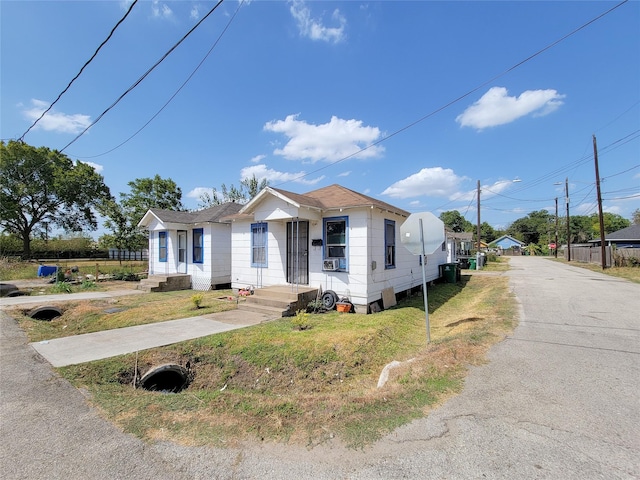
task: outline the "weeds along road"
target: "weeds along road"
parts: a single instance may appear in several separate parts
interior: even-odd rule
[[[522,307],[520,325],[505,340],[491,349],[488,363],[470,370],[463,392],[426,417],[401,428],[362,451],[346,450],[337,443],[309,449],[284,445],[231,446],[226,449],[183,447],[167,443],[145,444],[107,424],[86,403],[83,396],[55,374],[32,350],[13,320],[2,316],[0,430],[0,470],[4,478],[127,479],[257,479],[371,479],[488,478],[613,479],[640,478],[640,397],[637,383],[640,375],[640,285],[542,258],[516,257],[511,259],[510,284]]]

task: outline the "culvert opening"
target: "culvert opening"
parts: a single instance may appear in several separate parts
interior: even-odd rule
[[[189,381],[189,374],[188,370],[181,366],[176,364],[166,364],[151,368],[140,380],[140,387],[150,391],[158,391],[166,393],[177,393],[188,387]]]
[[[42,306],[34,309],[29,312],[28,316],[33,319],[46,321],[50,321],[62,315],[62,311],[58,307],[52,306]]]

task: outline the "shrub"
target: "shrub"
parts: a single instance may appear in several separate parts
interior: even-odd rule
[[[191,296],[191,301],[196,309],[199,309],[204,298],[204,295],[201,293],[196,293]]]
[[[81,283],[80,288],[83,290],[92,290],[97,288],[97,286],[95,282],[90,280],[85,280]]]
[[[51,291],[53,293],[72,293],[72,288],[70,284],[64,281],[58,281],[52,286]]]
[[[317,313],[324,312],[325,310],[324,305],[321,299],[316,299],[318,300],[313,300],[308,303],[307,305],[306,312],[311,313]]]
[[[113,275],[113,279],[115,280],[128,281],[137,281],[139,280],[137,274],[134,273],[129,271],[116,271]]]
[[[309,314],[302,310],[298,310],[295,317],[291,320],[293,328],[299,330],[305,330],[311,328],[309,321]]]

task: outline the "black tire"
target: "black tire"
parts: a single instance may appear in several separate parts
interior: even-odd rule
[[[326,310],[332,310],[335,308],[338,298],[336,293],[330,290],[328,290],[323,293],[321,300],[323,305]]]

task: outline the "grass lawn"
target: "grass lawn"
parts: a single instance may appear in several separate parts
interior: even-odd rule
[[[109,419],[124,430],[146,440],[168,440],[188,445],[233,445],[243,441],[265,441],[288,442],[312,446],[334,439],[356,449],[366,445],[412,420],[427,415],[429,410],[461,391],[468,366],[484,362],[487,349],[511,331],[516,322],[516,307],[504,276],[463,275],[461,283],[430,286],[428,294],[432,342],[427,346],[422,295],[405,298],[394,308],[372,315],[333,312],[305,317],[309,328],[300,331],[296,319],[284,318],[246,328],[110,359],[61,368],[59,372],[75,386],[89,392],[92,403]],[[194,309],[189,297],[194,292],[177,292],[118,300],[119,313],[105,313],[105,304],[85,301],[67,309],[62,317],[51,322],[38,322],[24,318],[20,321],[32,340],[126,325],[148,319],[159,320],[204,313]],[[172,362],[189,368],[191,382],[188,388],[174,395],[133,388],[134,380],[154,366]],[[395,359],[404,363],[392,370],[385,387],[376,388],[382,368]],[[207,308],[235,308],[235,303],[207,296],[202,303]],[[218,296],[221,292],[206,292]]]
[[[62,260],[42,263],[49,266],[58,266],[61,270],[65,271],[74,267],[78,267],[79,271],[76,276],[89,275],[95,275],[97,270],[101,276],[103,274],[126,273],[145,273],[148,269],[148,263],[141,261],[125,261],[98,259],[85,259],[81,260]],[[11,282],[11,280],[21,280],[36,279],[39,265],[39,263],[31,262],[11,262],[4,259],[0,259],[0,282]]]
[[[553,259],[555,261],[562,262],[577,267],[582,268],[612,276],[625,279],[636,283],[640,283],[640,267],[617,267],[615,266],[607,268],[603,270],[601,265],[595,264],[576,262],[575,261],[569,262],[561,258]]]
[[[62,302],[57,306],[64,312],[62,316],[50,321],[34,320],[27,316],[33,305],[14,309],[9,312],[17,321],[33,342],[111,329],[152,323],[213,313],[235,309],[237,299],[231,290],[214,290],[206,292],[197,292],[202,298],[200,308],[196,308],[192,297],[197,294],[190,290],[182,291],[126,296],[105,300]],[[101,288],[135,288],[136,282],[100,282]]]

